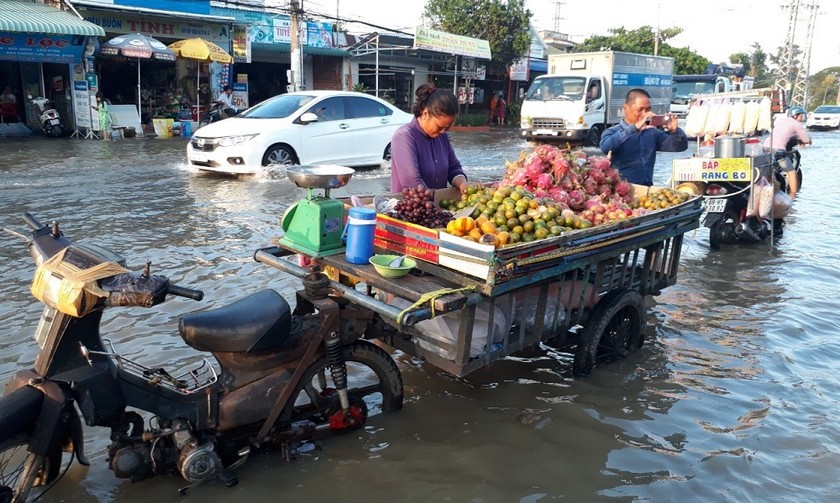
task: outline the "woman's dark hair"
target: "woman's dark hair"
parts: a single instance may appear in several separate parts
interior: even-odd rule
[[[428,110],[430,115],[435,116],[439,116],[443,115],[450,116],[457,116],[459,109],[458,101],[454,94],[450,91],[438,88],[432,84],[422,84],[415,92],[417,99],[411,111],[415,117],[419,117],[424,110]]]
[[[102,91],[98,91],[95,95],[96,98],[100,98],[104,100],[105,99],[104,95]]]

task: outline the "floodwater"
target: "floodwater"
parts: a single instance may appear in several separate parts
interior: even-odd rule
[[[404,376],[406,402],[402,411],[374,416],[363,430],[327,440],[288,463],[278,455],[254,456],[239,471],[240,485],[229,489],[215,483],[194,489],[190,498],[199,501],[493,502],[604,501],[840,501],[840,312],[837,308],[840,279],[840,209],[836,195],[840,132],[814,133],[814,146],[803,150],[804,183],[783,237],[774,244],[730,246],[711,252],[704,227],[686,236],[677,284],[649,302],[649,337],[644,347],[623,361],[598,367],[590,378],[572,378],[570,356],[545,347],[459,379],[399,352],[393,353]],[[279,234],[278,220],[287,206],[305,194],[276,171],[245,179],[202,175],[186,166],[182,139],[103,141],[28,139],[0,140],[0,225],[24,230],[20,215],[27,210],[43,221],[58,220],[70,239],[104,245],[126,256],[133,270],[151,260],[153,271],[206,292],[202,304],[179,298],[153,309],[109,310],[102,329],[121,352],[147,365],[175,370],[196,355],[176,334],[179,313],[224,304],[269,286],[289,296],[299,282],[252,260],[252,253]],[[37,347],[31,338],[41,310],[28,293],[33,269],[23,244],[6,235],[0,244],[0,380],[33,362]],[[59,485],[41,501],[108,502],[173,501],[184,481],[174,476],[133,483],[115,478],[106,466],[107,431],[86,429],[86,447],[93,466],[73,465]],[[498,179],[506,160],[531,147],[516,137],[514,129],[483,133],[451,133],[459,155],[474,180]],[[381,192],[388,187],[388,174],[379,168],[358,172],[340,194]],[[668,179],[671,159],[689,154],[660,154],[655,179],[661,185]]]

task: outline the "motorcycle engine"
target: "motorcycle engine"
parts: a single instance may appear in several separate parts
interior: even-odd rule
[[[116,448],[112,448],[109,453],[109,464],[116,477],[129,479],[133,482],[137,482],[143,480],[151,475],[151,465],[150,452],[148,444],[143,443],[123,445]]]
[[[223,463],[216,453],[212,442],[207,442],[200,444],[184,423],[183,428],[173,433],[173,439],[177,448],[180,453],[177,462],[177,467],[183,478],[191,483],[199,482],[214,476],[223,470]]]

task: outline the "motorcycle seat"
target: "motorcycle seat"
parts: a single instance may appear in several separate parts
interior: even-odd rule
[[[246,297],[224,307],[184,316],[179,320],[179,332],[188,345],[198,350],[213,352],[254,352],[271,350],[281,346],[289,336],[291,323],[291,310],[287,301],[274,290],[266,289]]]

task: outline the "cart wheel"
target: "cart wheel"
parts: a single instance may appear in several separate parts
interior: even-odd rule
[[[646,310],[643,297],[638,291],[626,289],[608,293],[596,306],[581,333],[579,342],[576,349],[573,367],[574,374],[580,376],[589,375],[596,364],[608,362],[625,357],[632,351],[642,346],[646,324]]]

